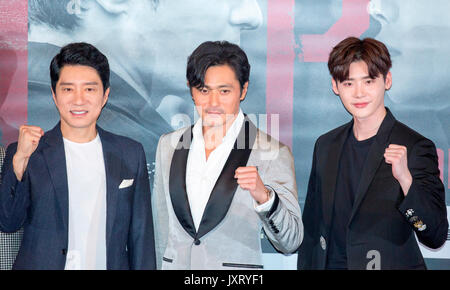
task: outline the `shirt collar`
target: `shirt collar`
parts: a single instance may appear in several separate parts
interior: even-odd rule
[[[238,114],[233,123],[227,131],[225,136],[223,137],[222,142],[222,143],[229,142],[234,142],[239,134],[245,118],[243,113],[241,109],[240,109]],[[200,117],[199,119],[195,124],[193,128],[193,141],[198,140],[202,140],[203,142],[202,120]]]

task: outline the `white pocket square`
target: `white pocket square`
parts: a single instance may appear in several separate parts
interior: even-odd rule
[[[125,188],[131,186],[133,184],[134,180],[135,179],[124,179],[119,186],[119,189]]]

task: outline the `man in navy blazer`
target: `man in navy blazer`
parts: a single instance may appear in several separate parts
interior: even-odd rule
[[[0,231],[13,232],[24,226],[23,241],[12,269],[155,269],[155,253],[150,191],[145,155],[141,144],[133,140],[107,132],[95,124],[109,96],[109,66],[107,58],[92,45],[85,43],[74,43],[66,46],[53,58],[50,67],[53,99],[60,115],[60,122],[51,130],[45,133],[37,126],[23,125],[20,129],[18,142],[10,145],[7,150],[3,171],[0,195]]]

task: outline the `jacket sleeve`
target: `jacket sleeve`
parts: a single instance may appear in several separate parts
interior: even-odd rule
[[[318,242],[317,228],[320,221],[318,218],[320,218],[319,210],[321,206],[319,196],[317,181],[317,163],[316,159],[317,149],[317,141],[314,149],[312,165],[308,185],[302,220],[303,218],[304,225],[304,239],[298,251],[298,269],[312,269],[313,265],[313,259],[314,249]]]
[[[18,181],[14,172],[12,161],[14,155],[17,149],[17,143],[14,143],[8,146],[2,169],[0,192],[0,230],[7,233],[15,232],[21,228],[27,216],[27,211],[30,204],[30,197],[29,168],[26,169],[20,182]]]
[[[137,270],[151,270],[156,269],[155,258],[155,251],[154,236],[152,216],[151,197],[147,167],[145,155],[142,145],[139,144],[138,152],[138,171],[134,195],[132,218],[128,244],[130,263],[130,268]]]
[[[270,161],[268,168],[264,175],[264,183],[275,195],[275,199],[271,209],[267,212],[262,212],[258,213],[262,221],[265,232],[272,244],[280,251],[286,254],[291,253],[297,250],[301,243],[303,238],[303,227],[300,207],[298,201],[294,162],[292,154],[290,150],[287,146],[281,145],[277,158]]]
[[[431,248],[439,248],[446,241],[448,229],[448,224],[445,200],[445,190],[439,176],[438,161],[435,145],[429,140],[424,138],[418,141],[412,148],[408,158],[408,166],[413,178],[412,184],[406,196],[400,204],[399,209],[407,221],[415,231],[420,242]]]

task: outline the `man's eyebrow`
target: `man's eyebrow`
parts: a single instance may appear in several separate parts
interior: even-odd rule
[[[217,88],[229,88],[233,86],[230,84],[223,84],[216,87]],[[204,88],[210,89],[214,89],[212,87],[205,84]]]
[[[74,83],[66,82],[62,82],[58,85],[64,86],[62,85],[74,85]]]
[[[99,83],[97,82],[86,82],[81,84],[85,85],[99,85]],[[62,85],[75,85],[75,83],[69,82],[62,82],[58,85],[64,86]]]
[[[361,78],[356,78],[359,79],[373,79],[371,77],[367,75],[368,76],[365,76]],[[348,78],[344,80],[342,81],[353,81],[357,79],[354,78]]]

